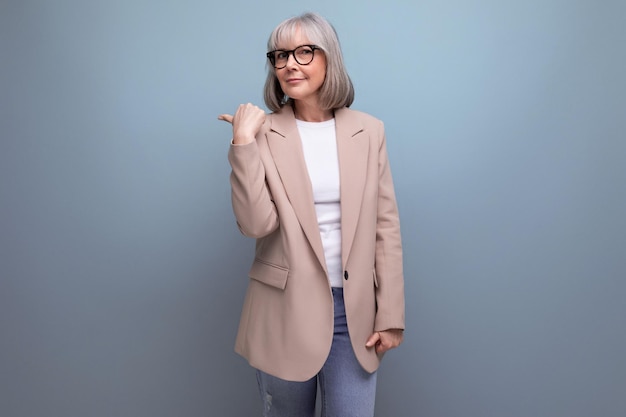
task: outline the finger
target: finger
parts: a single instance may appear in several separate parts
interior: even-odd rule
[[[380,342],[376,346],[376,353],[383,353],[389,350],[397,348],[401,344],[401,339],[397,337],[393,337],[392,335],[382,331]]]
[[[222,114],[218,116],[218,120],[222,120],[227,122],[231,124],[233,123],[233,116],[229,114]]]
[[[376,345],[380,340],[380,333],[378,332],[374,332],[368,339],[366,343],[366,347],[371,347]]]

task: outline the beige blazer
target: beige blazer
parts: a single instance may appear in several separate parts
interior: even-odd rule
[[[234,350],[247,359],[251,366],[286,380],[301,381],[310,379],[321,369],[329,353],[333,335],[333,301],[314,204],[312,189],[293,112],[289,105],[279,111],[269,115],[254,142],[244,145],[231,145],[228,156],[231,166],[232,203],[238,226],[243,234],[256,239],[256,254],[249,273],[249,281]],[[336,130],[340,175],[342,262],[344,273],[344,296],[349,333],[354,351],[362,367],[369,372],[377,370],[381,357],[371,348],[365,348],[366,339],[375,331],[404,328],[404,296],[401,240],[399,219],[382,122],[364,113],[344,108],[335,111]]]

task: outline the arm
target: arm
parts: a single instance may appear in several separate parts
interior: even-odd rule
[[[264,111],[249,103],[244,105],[240,105],[234,116],[227,114],[220,115],[218,119],[226,121],[233,125],[233,138],[228,157],[232,170],[230,177],[232,205],[239,229],[244,235],[256,238],[264,236],[275,230],[279,225],[277,212],[265,179],[265,172],[257,143],[255,139],[266,119]]]
[[[384,129],[381,122],[379,136],[381,140],[379,150],[379,178],[375,265],[376,275],[378,285],[376,289],[377,312],[374,327],[375,331],[368,340],[366,346],[376,346],[376,351],[380,353],[397,346],[402,342],[403,330],[405,325],[404,316],[404,290],[402,248],[399,216],[391,172],[388,159]]]
[[[232,205],[239,229],[245,236],[256,238],[262,237],[274,231],[279,226],[278,214],[265,179],[265,171],[259,153],[257,141],[244,145],[231,145],[228,156],[232,169],[230,177]]]

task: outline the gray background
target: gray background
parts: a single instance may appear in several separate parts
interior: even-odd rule
[[[0,417],[125,417],[261,415],[253,371],[231,351],[254,243],[238,234],[230,207],[226,154],[231,130],[215,116],[248,101],[261,104],[265,43],[271,29],[283,19],[313,7],[311,1],[242,2],[115,0],[0,0]],[[626,168],[626,55],[626,4],[622,0],[388,1],[384,2],[320,0],[313,6],[337,27],[357,94],[353,107],[384,119],[401,212],[406,259],[407,321],[406,343],[386,358],[379,375],[377,415],[440,417],[623,417],[626,413]]]

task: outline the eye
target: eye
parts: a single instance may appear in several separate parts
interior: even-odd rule
[[[312,49],[308,47],[303,47],[305,48],[300,48],[297,53],[298,53],[299,56],[305,56],[310,55],[314,52],[313,51]]]
[[[280,60],[284,59],[288,59],[289,54],[285,51],[276,51],[275,54],[275,59]]]

